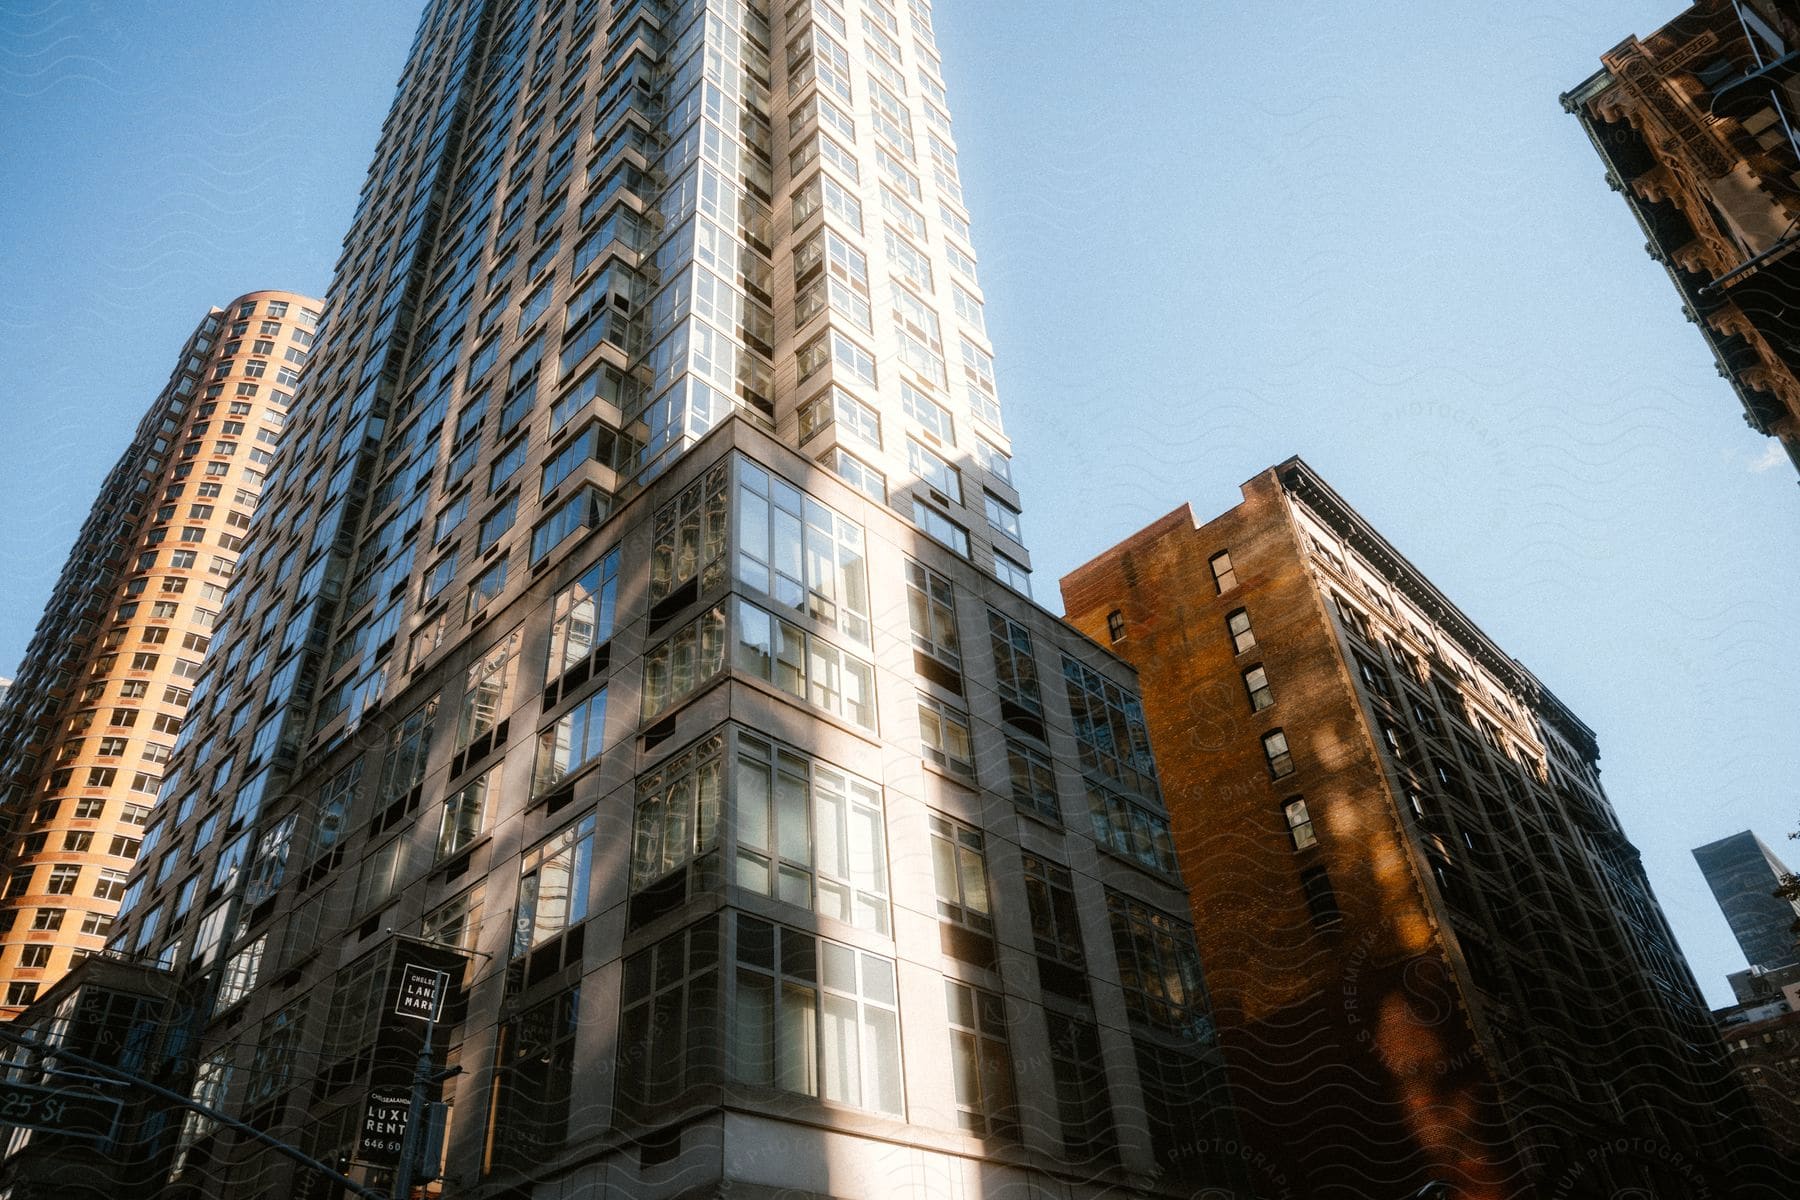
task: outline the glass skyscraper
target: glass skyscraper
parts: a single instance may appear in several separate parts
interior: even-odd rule
[[[453,964],[454,991],[434,1031],[435,1099],[450,1106],[439,1169],[451,1194],[560,1196],[591,1187],[637,1196],[729,1188],[748,1195],[1231,1194],[1242,1167],[1133,671],[1034,604],[930,6],[922,0],[433,1],[426,7],[331,287],[311,362],[124,899],[111,949],[176,979],[189,1032],[166,1059],[190,1095],[385,1188],[394,1161],[364,1120],[409,1080],[419,1030],[391,1014],[405,967]],[[198,1113],[171,1122],[161,1170],[179,1195],[289,1194],[307,1172]]]

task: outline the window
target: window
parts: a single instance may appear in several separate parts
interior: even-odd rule
[[[1025,884],[1036,953],[1041,957],[1085,973],[1086,960],[1071,876],[1067,868],[1027,853],[1023,858]]]
[[[908,438],[907,445],[909,470],[923,482],[945,495],[951,503],[962,503],[962,492],[959,472],[944,459],[914,440]]]
[[[1116,1137],[1111,1118],[1106,1072],[1097,1028],[1093,1022],[1046,1009],[1045,1016],[1049,1040],[1056,1105],[1066,1157],[1086,1167],[1112,1162],[1116,1154]]]
[[[565,778],[599,756],[602,750],[607,690],[603,688],[575,705],[552,725],[539,734],[533,773],[533,795],[540,795],[557,786]]]
[[[720,937],[718,920],[714,917],[665,938],[628,958],[624,965],[621,998],[617,1099],[621,1110],[630,1120],[643,1120],[655,1108],[675,1099],[691,1085],[715,1081],[719,1039]]]
[[[732,877],[739,886],[880,934],[888,933],[889,921],[881,792],[877,785],[786,747],[742,734],[738,735],[733,798],[738,847]],[[644,837],[640,806],[640,846]]]
[[[484,552],[496,544],[504,533],[511,529],[516,520],[517,512],[518,494],[514,493],[483,519],[479,526],[477,548],[478,552]]]
[[[1300,877],[1301,886],[1314,925],[1321,928],[1335,927],[1342,923],[1342,914],[1327,872],[1323,866],[1313,866],[1302,871]],[[1440,882],[1443,882],[1442,872],[1446,869],[1439,864]]]
[[[489,771],[447,798],[444,803],[436,849],[436,860],[442,861],[455,856],[474,842],[482,833],[490,775]]]
[[[249,868],[245,892],[245,904],[252,907],[277,894],[285,877],[293,835],[299,819],[297,814],[290,813],[261,834]]]
[[[873,409],[835,386],[801,406],[798,414],[800,436],[802,445],[829,425],[835,424],[841,436],[847,435],[876,448],[882,446],[879,414]]]
[[[945,986],[956,1102],[963,1129],[977,1136],[1016,1137],[1017,1117],[1012,1064],[1008,1042],[1004,998],[994,993],[946,979]]]
[[[1304,799],[1297,797],[1285,802],[1283,810],[1289,834],[1295,850],[1304,849],[1316,845],[1316,839],[1313,828],[1313,824]]]
[[[1046,755],[1026,744],[1008,739],[1006,746],[1013,799],[1016,805],[1049,821],[1061,824],[1061,813],[1053,764]]]
[[[1099,771],[1120,785],[1146,797],[1154,798],[1159,795],[1146,724],[1138,696],[1068,656],[1063,657],[1063,672],[1083,768]]]
[[[992,911],[985,857],[984,836],[980,830],[934,813],[929,818],[938,915],[941,919],[986,934],[993,933]]]
[[[1094,837],[1101,847],[1119,854],[1151,870],[1174,876],[1179,871],[1168,819],[1165,815],[1126,795],[1108,789],[1090,780],[1087,784],[1088,803]]]
[[[383,768],[376,804],[378,809],[400,800],[408,799],[412,790],[420,784],[424,776],[439,698],[434,696],[410,714],[396,726],[389,740],[388,752]]]
[[[885,476],[840,447],[834,447],[820,461],[856,490],[878,503],[886,504],[887,499],[887,486]]]
[[[731,1021],[732,1073],[740,1082],[818,1097],[831,1102],[902,1117],[904,1109],[897,1011],[897,986],[893,960],[740,914],[736,918],[734,1001]]]
[[[526,855],[521,875],[510,956],[517,959],[587,919],[589,879],[596,819],[592,813]]]
[[[1232,641],[1234,653],[1241,654],[1256,646],[1257,642],[1246,610],[1238,609],[1227,616],[1228,633]]]
[[[516,629],[491,647],[468,668],[460,706],[456,744],[459,749],[484,736],[505,718],[518,666],[518,654],[522,640],[522,627]]]
[[[69,831],[64,834],[63,841],[63,850],[69,852],[86,852],[92,844],[93,836],[92,831]]]
[[[483,889],[476,887],[424,915],[421,924],[421,936],[424,940],[442,943],[465,949],[473,949],[481,924]]]
[[[525,1169],[544,1160],[566,1141],[576,1074],[575,1046],[579,1017],[579,990],[578,986],[544,1001],[502,1024],[496,1045],[489,1169]]]
[[[52,895],[69,895],[74,893],[81,868],[77,865],[61,864],[52,867],[45,889],[46,893]]]
[[[1190,926],[1121,893],[1107,889],[1107,905],[1128,1011],[1134,1019],[1190,1041],[1209,1041],[1213,1030],[1201,981],[1200,965]]]
[[[970,545],[967,531],[920,497],[914,496],[912,508],[912,520],[927,534],[965,558],[969,557]]]
[[[905,562],[909,617],[914,648],[961,672],[960,645],[954,613],[954,588],[948,579],[908,558]]]
[[[826,505],[746,459],[737,460],[738,579],[747,586],[771,596],[778,604],[800,611],[866,645],[870,638],[870,609],[862,528]]]
[[[468,614],[472,617],[483,609],[506,588],[509,560],[503,557],[475,577],[471,582],[466,604]]]
[[[740,599],[736,608],[736,639],[733,652],[733,667],[866,729],[876,729],[873,669],[870,664],[821,638]]]
[[[38,982],[17,981],[8,984],[6,994],[6,1001],[7,1006],[23,1007],[34,1002],[40,986]]]
[[[917,697],[922,756],[932,763],[972,779],[975,775],[970,726],[966,714],[951,708],[934,698],[922,694]]]
[[[1043,710],[1040,687],[1031,637],[1027,627],[990,608],[988,615],[991,648],[994,656],[998,691],[1003,699],[1017,705],[1036,716],[1042,716]]]
[[[643,662],[642,717],[647,720],[678,704],[718,675],[725,667],[726,620],[724,607],[715,606],[681,628],[645,654]]]
[[[102,869],[98,873],[93,893],[95,897],[108,901],[118,901],[123,897],[127,884],[127,871],[113,869]]]
[[[1007,502],[984,490],[983,494],[986,516],[990,526],[1017,543],[1022,543],[1022,534],[1020,526],[1020,511]]]
[[[1274,700],[1265,669],[1262,665],[1258,665],[1244,672],[1243,679],[1250,704],[1253,712],[1261,712],[1274,704]]]
[[[27,968],[41,968],[47,966],[49,962],[51,947],[46,944],[36,944],[23,947],[20,954],[19,966]]]
[[[1215,583],[1216,591],[1221,594],[1235,587],[1237,583],[1230,553],[1226,551],[1212,556],[1209,563]]]
[[[1264,735],[1262,741],[1266,759],[1272,777],[1281,778],[1293,773],[1294,766],[1285,733],[1281,730],[1276,730]]]
[[[531,561],[534,567],[567,538],[578,531],[597,527],[610,510],[611,500],[609,495],[597,487],[588,484],[571,496],[534,527],[532,536]]]
[[[612,633],[618,581],[619,551],[615,548],[590,567],[556,595],[553,608],[553,620],[545,681],[549,684],[587,661],[597,648],[609,642]]]
[[[1121,610],[1115,609],[1107,614],[1107,625],[1110,642],[1116,643],[1124,639],[1126,635],[1126,624]]]

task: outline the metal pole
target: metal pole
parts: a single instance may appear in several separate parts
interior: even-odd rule
[[[420,1126],[423,1114],[425,1088],[432,1075],[432,1038],[437,1018],[433,1015],[426,1022],[420,1055],[416,1063],[409,1098],[406,1127],[403,1133],[400,1160],[397,1170],[393,1195],[394,1200],[410,1200],[414,1171],[414,1160],[420,1144]]]
[[[142,1079],[118,1068],[85,1057],[68,1050],[30,1039],[0,1024],[0,1037],[21,1046],[39,1051],[41,1055],[66,1059],[168,1100],[268,1146],[284,1156],[330,1179],[365,1200],[385,1200],[380,1194],[304,1153],[297,1148],[253,1127],[179,1093]]]

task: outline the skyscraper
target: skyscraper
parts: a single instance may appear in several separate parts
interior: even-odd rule
[[[65,972],[74,957],[102,949],[146,826],[270,464],[322,302],[287,292],[259,290],[205,315],[183,346],[167,384],[139,423],[130,444],[109,473],[68,557],[0,717],[0,810],[5,814],[7,878],[0,900],[0,1014],[10,1018]]]
[[[1735,1195],[1739,1128],[1749,1118],[1697,989],[1637,858],[1600,786],[1594,732],[1481,630],[1300,459],[1290,459],[1244,483],[1242,503],[1204,524],[1185,506],[1110,549],[1061,581],[1071,621],[1137,664],[1201,947],[1248,1145],[1287,1166],[1295,1192],[1325,1200],[1408,1194],[1434,1180],[1470,1198]],[[1748,1172],[1749,1195],[1773,1195],[1778,1176]]]
[[[1800,468],[1800,332],[1792,315],[1800,298],[1800,259],[1794,256],[1800,208],[1800,85],[1796,85],[1800,26],[1792,5],[1770,0],[1699,0],[1647,39],[1629,38],[1603,55],[1603,69],[1561,98],[1566,109],[1580,119],[1607,168],[1608,183],[1625,197],[1648,238],[1646,249],[1668,269],[1686,312],[1708,341],[1720,372],[1735,388],[1751,428],[1777,439]]]
[[[451,1116],[443,1166],[456,1189],[545,1196],[579,1188],[890,1194],[898,1179],[929,1193],[1025,1186],[1077,1196],[1228,1189],[1243,1173],[1132,671],[1033,604],[929,4],[859,0],[655,2],[433,0],[427,5],[328,297],[326,316],[279,462],[110,944],[175,975],[193,1018],[190,1094],[358,1173],[386,1178],[400,1145],[390,1134],[424,1038],[403,982],[448,969],[457,986],[431,1036]],[[176,1194],[286,1193],[305,1172],[193,1112],[178,1122],[166,1166]]]
[[[1776,890],[1793,877],[1793,872],[1752,832],[1744,831],[1694,849],[1692,853],[1750,966],[1771,969],[1800,964],[1800,910],[1793,901],[1776,896]]]

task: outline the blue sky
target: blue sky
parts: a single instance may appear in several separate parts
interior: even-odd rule
[[[1691,846],[1749,827],[1798,859],[1800,710],[1800,490],[1791,467],[1751,431],[1591,148],[1556,100],[1629,33],[1647,34],[1682,7],[1677,0],[1353,5],[1301,0],[1280,7],[1129,0],[939,0],[938,21],[1041,600],[1056,608],[1058,575],[1186,500],[1204,519],[1235,502],[1237,483],[1297,452],[1599,733],[1604,781],[1711,1000],[1741,958],[1688,853]],[[0,0],[0,485],[0,503],[29,517],[0,530],[0,674],[18,659],[96,487],[206,307],[257,287],[324,290],[419,10],[411,0],[279,4],[189,5],[170,0]]]

